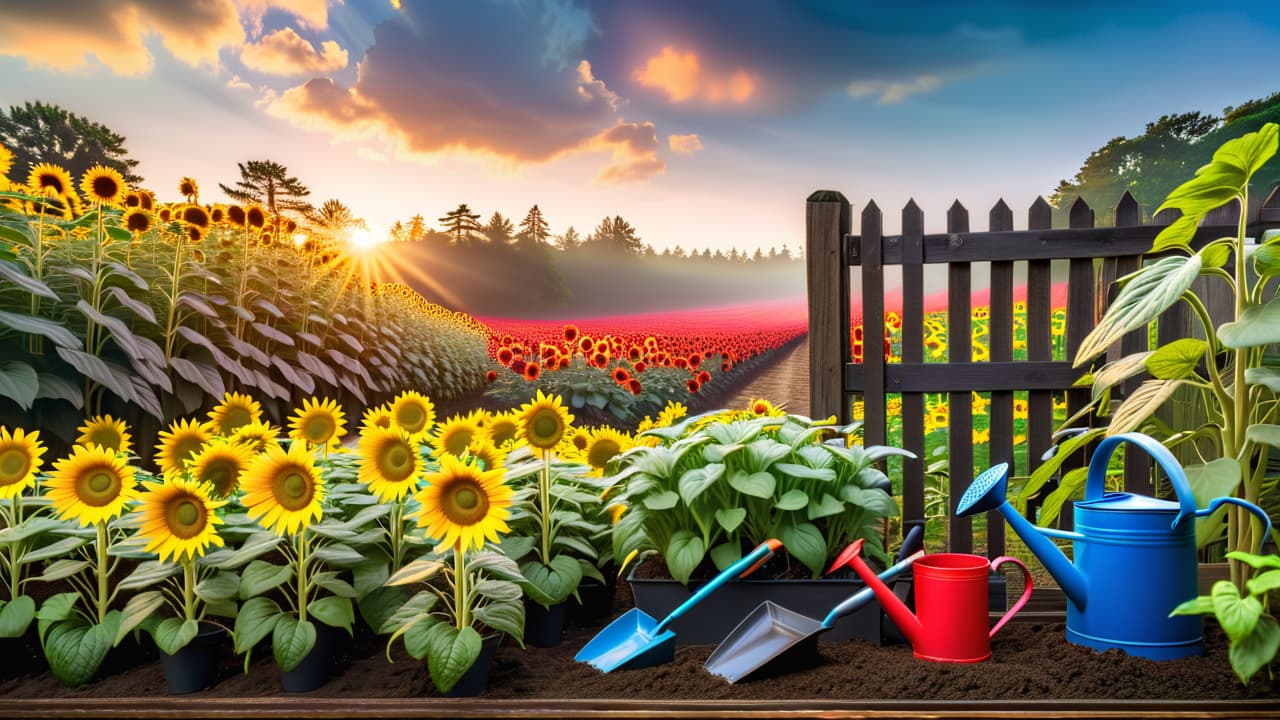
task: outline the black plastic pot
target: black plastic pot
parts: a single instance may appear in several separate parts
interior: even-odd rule
[[[616,583],[612,581],[605,585],[593,579],[584,579],[579,586],[578,590],[579,600],[571,600],[569,610],[569,622],[576,627],[596,627],[613,612]]]
[[[493,633],[483,637],[481,651],[475,662],[449,692],[444,695],[448,697],[473,697],[479,695],[488,689],[490,672],[494,656],[504,637],[501,633]]]
[[[200,630],[192,641],[173,655],[160,651],[160,657],[170,695],[175,695],[192,693],[211,687],[217,680],[223,653],[229,645],[228,634],[225,628],[211,623],[201,623]]]
[[[281,682],[283,690],[287,692],[306,692],[317,689],[326,683],[330,677],[336,660],[341,651],[344,631],[316,622],[317,634],[316,642],[312,649],[297,667],[292,670],[282,673]]]
[[[525,602],[525,617],[524,640],[525,644],[530,646],[544,648],[556,647],[561,643],[566,624],[568,603],[559,603],[547,608],[532,602]]]

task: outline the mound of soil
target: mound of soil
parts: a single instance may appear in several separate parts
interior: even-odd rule
[[[1100,699],[1204,700],[1280,698],[1280,684],[1260,673],[1246,688],[1234,677],[1227,659],[1227,640],[1214,623],[1207,624],[1204,655],[1161,663],[1113,651],[1098,653],[1066,642],[1063,622],[1014,622],[1001,631],[993,641],[993,659],[983,663],[964,665],[934,663],[915,659],[907,645],[876,646],[858,639],[822,645],[816,664],[784,675],[732,685],[702,668],[713,647],[697,646],[677,649],[674,663],[659,667],[602,674],[572,657],[600,628],[569,628],[560,647],[522,649],[508,639],[498,651],[492,669],[487,699],[779,699],[957,700]],[[424,665],[408,657],[397,642],[387,663],[383,642],[361,629],[328,683],[307,696],[380,698],[429,697],[437,695]],[[0,681],[0,696],[7,698],[91,698],[164,696],[167,691],[158,661],[133,656],[105,669],[104,678],[77,689],[64,688],[44,670]],[[211,689],[187,697],[259,697],[279,694],[280,676],[269,651],[258,650],[246,674],[240,660],[227,653],[221,681]],[[630,605],[630,589],[624,581],[617,589],[618,611]]]

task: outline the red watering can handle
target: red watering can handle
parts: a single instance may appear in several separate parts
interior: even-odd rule
[[[993,571],[998,571],[999,567],[1007,562],[1015,563],[1023,572],[1025,584],[1022,595],[1006,613],[999,620],[989,633],[989,637],[993,637],[1029,600],[1033,589],[1033,582],[1029,571],[1022,561],[1016,558],[1008,556],[1002,556],[993,560],[990,565]]]

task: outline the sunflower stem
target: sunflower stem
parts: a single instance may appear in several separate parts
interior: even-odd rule
[[[97,620],[98,624],[104,623],[110,601],[108,588],[109,572],[107,561],[107,548],[108,544],[107,523],[104,521],[97,523],[97,539],[95,571],[97,575],[97,593],[96,598]]]
[[[470,610],[467,598],[469,592],[468,583],[468,575],[465,564],[466,556],[463,544],[460,540],[454,545],[455,565],[455,608],[456,626],[460,630],[470,626]]]

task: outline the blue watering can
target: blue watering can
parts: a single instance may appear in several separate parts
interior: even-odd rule
[[[1211,514],[1226,502],[1242,506],[1260,517],[1267,527],[1263,539],[1271,533],[1271,520],[1259,507],[1235,497],[1218,497],[1206,509],[1198,510],[1188,480],[1174,456],[1154,438],[1138,433],[1125,433],[1103,439],[1089,463],[1084,500],[1074,503],[1075,532],[1034,526],[1005,500],[1008,465],[1003,463],[980,474],[960,499],[955,514],[966,516],[997,509],[1063,588],[1068,600],[1066,635],[1069,641],[1101,651],[1115,647],[1129,654],[1157,660],[1168,660],[1202,653],[1202,625],[1200,616],[1168,616],[1177,605],[1198,595],[1195,517]],[[1176,492],[1177,502],[1120,492],[1104,492],[1104,477],[1112,454],[1122,442],[1130,443],[1150,454],[1164,471]],[[1074,565],[1048,538],[1073,540]]]

